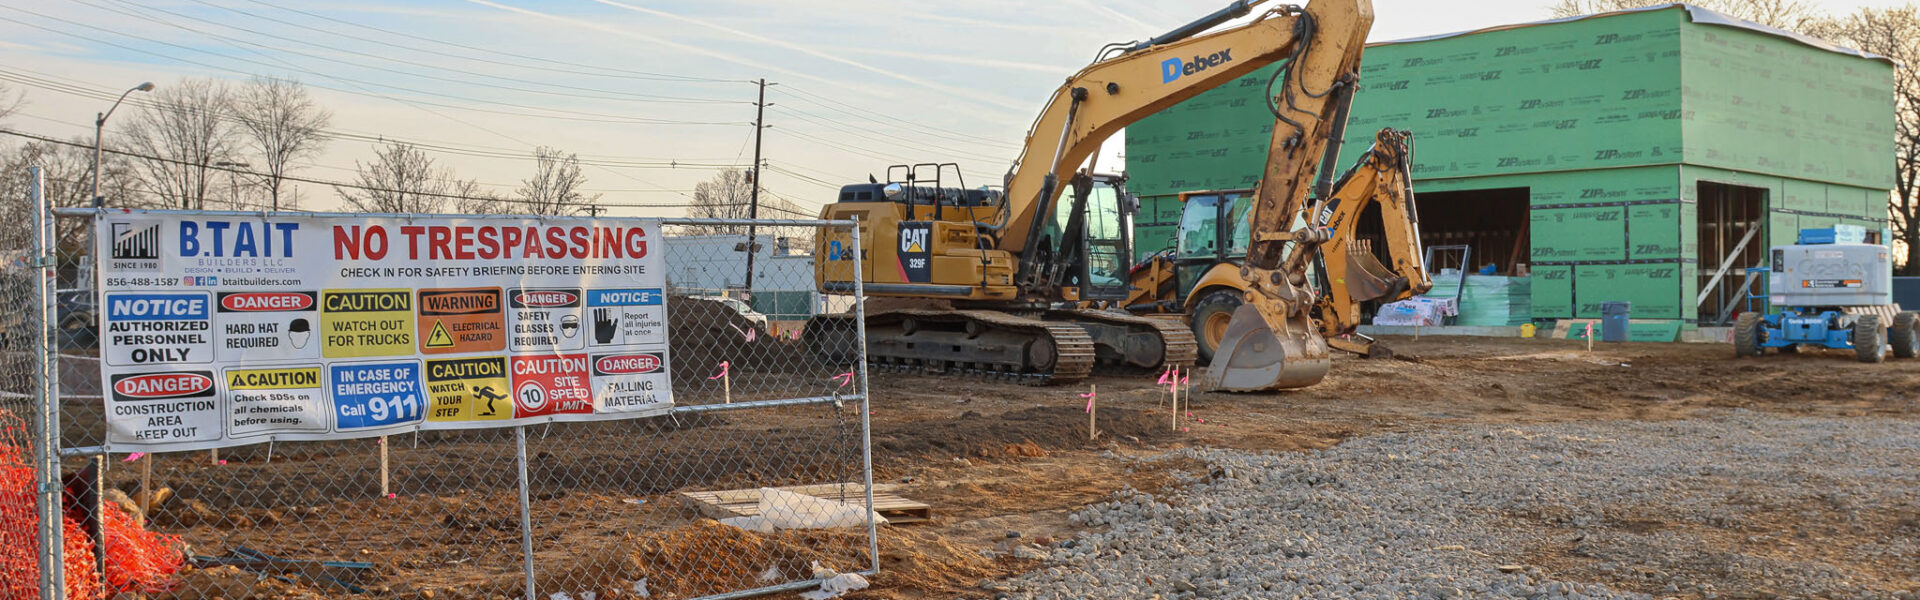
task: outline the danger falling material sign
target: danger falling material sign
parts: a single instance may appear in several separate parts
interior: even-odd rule
[[[672,408],[667,347],[665,269],[658,222],[652,220],[387,218],[183,214],[135,211],[96,216],[101,274],[101,358],[110,449],[129,452],[193,450],[281,440],[315,440],[375,436],[418,430],[497,427],[533,423],[618,419],[659,415]]]

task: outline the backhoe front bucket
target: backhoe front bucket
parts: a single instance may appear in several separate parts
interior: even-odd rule
[[[1262,314],[1252,304],[1244,304],[1234,311],[1209,369],[1209,377],[1213,390],[1243,392],[1304,388],[1320,382],[1330,368],[1331,361],[1323,351],[1320,358],[1309,358],[1301,340],[1277,336]]]

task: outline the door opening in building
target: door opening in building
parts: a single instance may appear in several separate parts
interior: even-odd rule
[[[1415,204],[1419,219],[1420,236],[1423,246],[1464,245],[1471,247],[1470,272],[1478,274],[1491,263],[1493,274],[1505,276],[1524,275],[1530,261],[1530,189],[1522,187],[1493,189],[1416,193]],[[1377,207],[1370,206],[1363,214],[1355,237],[1372,240],[1377,253],[1384,248],[1380,214]],[[1433,269],[1440,269],[1440,265],[1428,265]]]
[[[1699,295],[1689,299],[1697,302],[1699,322],[1704,325],[1722,325],[1746,307],[1746,298],[1750,288],[1756,292],[1763,291],[1767,281],[1756,274],[1751,279],[1747,269],[1764,266],[1767,243],[1765,228],[1767,193],[1765,189],[1701,181],[1698,185],[1698,245],[1699,277],[1695,288]]]

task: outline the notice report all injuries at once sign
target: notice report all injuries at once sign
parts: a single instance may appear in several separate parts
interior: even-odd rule
[[[495,427],[532,423],[636,418],[661,414],[672,407],[668,369],[664,259],[657,220],[396,218],[133,212],[96,216],[101,275],[101,350],[109,446],[116,451],[176,451],[286,440],[342,439],[423,430]]]

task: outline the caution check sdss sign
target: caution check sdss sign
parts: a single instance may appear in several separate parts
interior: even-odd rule
[[[414,430],[495,427],[529,423],[634,418],[660,414],[672,408],[666,317],[665,269],[657,220],[387,218],[181,214],[162,212],[131,212],[96,216],[101,275],[100,334],[109,446],[124,451],[191,450],[271,441],[366,437]]]

